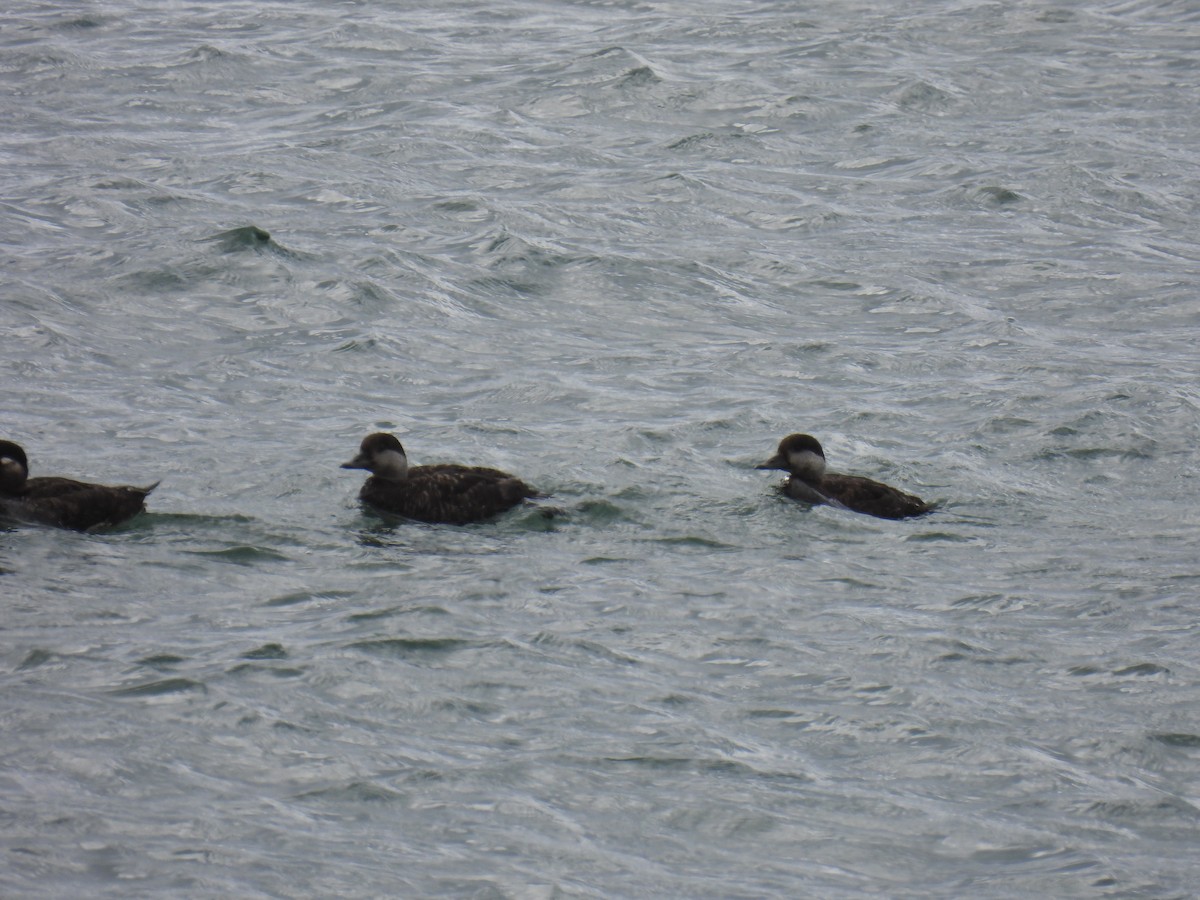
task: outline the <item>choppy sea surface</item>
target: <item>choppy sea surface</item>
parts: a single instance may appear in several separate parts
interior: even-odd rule
[[[1188,2],[625,2],[11,2],[0,13],[0,436],[25,446],[35,472],[113,483],[160,483],[144,516],[105,534],[0,528],[0,894],[9,897],[1192,897],[1200,880],[1200,351],[1200,115],[1200,13]],[[337,468],[371,430],[395,431],[415,462],[460,461],[508,469],[553,496],[554,520],[527,509],[468,528],[380,521],[356,505],[362,474]],[[931,517],[897,523],[788,501],[759,464],[794,430],[820,437],[832,468],[885,480],[941,504]]]

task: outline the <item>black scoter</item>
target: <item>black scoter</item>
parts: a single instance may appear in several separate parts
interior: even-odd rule
[[[775,455],[757,468],[783,470],[790,474],[783,487],[789,497],[810,503],[841,506],[853,511],[887,519],[899,519],[925,514],[934,508],[932,504],[890,486],[864,477],[826,472],[825,456],[819,442],[808,434],[792,434],[782,440]]]
[[[146,497],[158,483],[146,487],[97,485],[59,477],[28,478],[28,461],[23,448],[10,441],[0,441],[0,518],[82,531],[86,531],[120,524],[143,511]]]
[[[350,469],[364,469],[372,473],[359,492],[359,499],[376,510],[423,522],[461,525],[486,520],[520,504],[526,499],[540,496],[535,490],[513,475],[495,469],[455,464],[438,464],[409,467],[405,451],[397,437],[387,433],[374,433],[363,439],[357,456],[340,467]]]

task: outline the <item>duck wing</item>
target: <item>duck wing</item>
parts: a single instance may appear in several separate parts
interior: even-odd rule
[[[48,499],[66,496],[71,494],[94,489],[101,486],[59,477],[40,477],[27,480],[15,496],[28,500],[37,500]]]
[[[31,479],[22,495],[0,499],[0,510],[6,517],[27,522],[82,531],[115,525],[131,518],[144,510],[145,498],[158,484],[142,487],[92,485],[59,478]]]
[[[821,481],[821,491],[844,506],[854,511],[888,519],[898,519],[921,515],[930,511],[934,507],[914,495],[906,493],[888,485],[860,476],[833,474],[825,474]]]
[[[488,519],[521,503],[524,499],[538,496],[537,492],[514,476],[494,469],[443,464],[413,468],[402,482],[388,482],[373,478],[368,480],[360,495],[364,501],[385,511],[420,521],[459,525]]]

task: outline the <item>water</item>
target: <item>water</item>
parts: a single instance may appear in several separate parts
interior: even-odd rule
[[[26,527],[0,532],[3,892],[6,896],[943,897],[1185,897],[1199,878],[1200,664],[1197,648],[1197,168],[1200,17],[1185,3],[866,3],[158,4],[113,0],[77,9],[20,0],[1,13],[3,436],[25,445],[36,473],[161,484],[146,515],[110,534],[82,535]],[[376,429],[398,432],[415,461],[462,460],[509,469],[555,496],[559,520],[521,511],[483,527],[388,526],[353,502],[361,476],[337,468]],[[797,429],[820,437],[833,467],[878,477],[943,504],[932,518],[896,523],[789,503],[754,465]]]

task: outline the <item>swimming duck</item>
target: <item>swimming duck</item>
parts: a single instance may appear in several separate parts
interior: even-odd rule
[[[82,531],[116,525],[129,519],[143,511],[145,498],[159,483],[144,487],[97,485],[56,477],[28,478],[28,462],[24,449],[11,441],[0,441],[0,518]]]
[[[793,434],[781,440],[776,455],[755,468],[784,470],[790,474],[784,485],[784,491],[792,498],[814,504],[829,504],[882,518],[897,519],[921,515],[933,509],[933,505],[890,486],[864,477],[826,472],[826,461],[820,444],[814,437],[804,434]]]
[[[487,519],[540,495],[513,475],[495,469],[454,464],[439,464],[409,467],[405,451],[397,437],[387,433],[374,433],[363,439],[357,456],[340,467],[348,469],[364,469],[372,472],[359,493],[360,500],[377,510],[424,522],[462,525]]]

